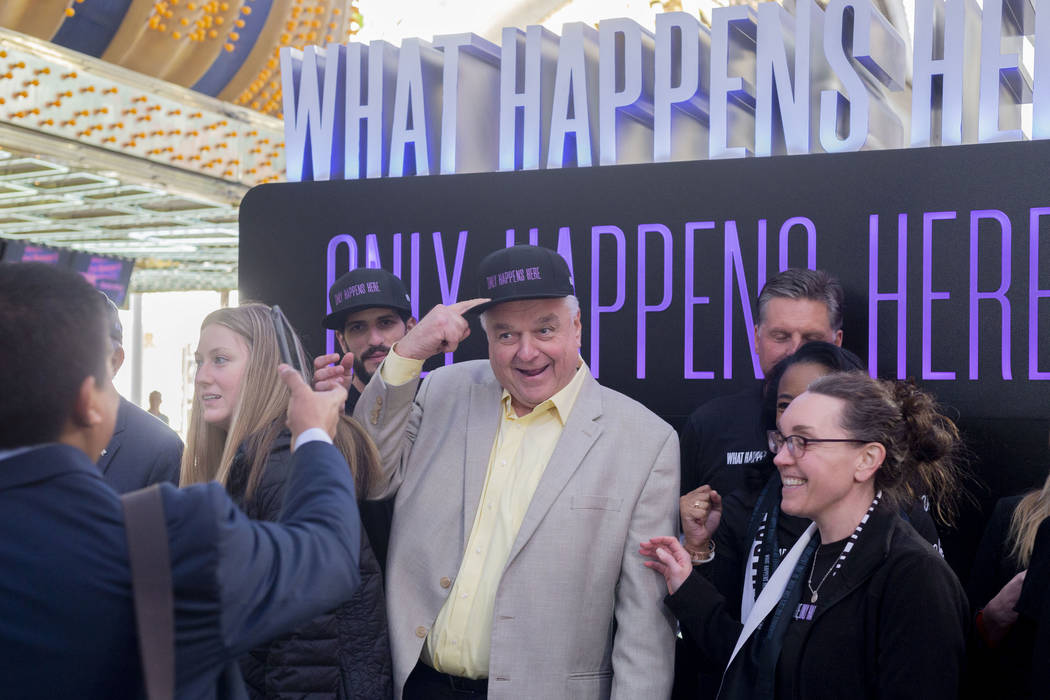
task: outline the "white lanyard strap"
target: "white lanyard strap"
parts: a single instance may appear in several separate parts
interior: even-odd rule
[[[770,578],[751,608],[726,667],[728,669],[736,655],[751,635],[774,608],[780,600],[799,559],[816,530],[816,523],[811,523],[788,552]]]

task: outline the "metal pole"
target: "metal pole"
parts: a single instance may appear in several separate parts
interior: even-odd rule
[[[142,339],[142,293],[135,293],[131,295],[130,305],[132,313],[132,320],[131,337],[132,341],[131,366],[131,402],[141,407],[142,389],[143,348]]]

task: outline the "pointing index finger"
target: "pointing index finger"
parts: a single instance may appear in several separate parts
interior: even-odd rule
[[[489,302],[490,298],[474,298],[476,299],[465,300],[449,305],[449,309],[454,312],[461,315],[465,313],[475,306]]]

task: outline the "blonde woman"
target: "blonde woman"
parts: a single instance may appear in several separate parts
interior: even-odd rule
[[[967,592],[974,610],[974,638],[970,651],[970,670],[972,678],[966,685],[966,696],[986,699],[1035,697],[1030,682],[1034,636],[1034,628],[1030,620],[1020,619],[1015,609],[1032,559],[1037,531],[1050,514],[1050,475],[1041,487],[1024,495],[1000,499],[996,505],[978,549]]]
[[[284,384],[273,380],[279,360],[278,343],[268,307],[257,303],[214,311],[203,320],[196,356],[197,369],[189,432],[182,464],[182,485],[217,480],[251,519],[275,521],[282,509],[285,483],[291,466],[290,437],[284,422],[290,394]],[[381,575],[374,554],[362,529],[361,556],[361,586],[351,599],[332,612],[313,620],[287,636],[256,649],[240,660],[250,697],[259,698],[302,694],[317,698],[358,698],[370,700],[392,696],[391,670]],[[334,442],[346,459],[354,476],[357,495],[364,494],[379,461],[373,443],[352,419],[343,417]],[[311,366],[297,338],[294,349],[303,368]]]

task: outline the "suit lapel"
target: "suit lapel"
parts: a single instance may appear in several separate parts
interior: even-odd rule
[[[585,380],[561,435],[539,482],[521,525],[507,563],[509,565],[532,536],[550,509],[557,500],[568,482],[603,431],[599,418],[602,412],[601,390],[598,382],[588,375]]]
[[[499,401],[503,390],[493,377],[490,381],[471,385],[466,419],[464,423],[467,427],[465,438],[466,442],[463,487],[463,522],[461,547],[465,549],[467,538],[470,534],[482,494],[491,452],[499,426]]]

